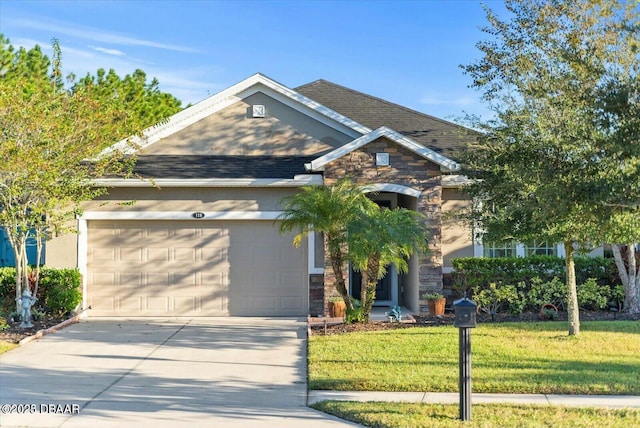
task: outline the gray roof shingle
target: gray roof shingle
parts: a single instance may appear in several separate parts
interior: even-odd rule
[[[285,179],[293,179],[296,174],[307,174],[304,165],[318,156],[220,156],[184,155],[140,155],[137,159],[133,172],[144,178],[200,179],[211,178],[247,178],[258,179],[262,178]]]
[[[386,126],[423,145],[443,155],[455,160],[457,153],[465,149],[467,144],[474,139],[474,132],[467,128],[408,108],[388,101],[347,88],[325,80],[321,79],[298,87],[294,89],[301,94],[354,120],[372,129],[376,129],[382,126]]]

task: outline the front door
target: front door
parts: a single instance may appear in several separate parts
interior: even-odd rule
[[[397,288],[397,271],[394,265],[391,265],[388,269],[386,274],[382,279],[378,280],[376,288],[376,298],[374,302],[374,306],[391,306],[396,305],[398,301]],[[354,271],[351,267],[350,272],[350,286],[351,296],[359,300],[361,296],[362,284],[362,276],[360,272]]]

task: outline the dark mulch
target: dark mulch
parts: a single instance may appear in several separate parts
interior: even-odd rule
[[[0,341],[3,341],[13,343],[17,343],[24,338],[35,334],[39,331],[44,330],[57,325],[67,319],[67,317],[61,316],[49,316],[45,315],[39,321],[32,321],[33,327],[27,328],[20,328],[20,321],[14,322],[8,319],[7,322],[9,325],[9,329],[4,331],[0,331]]]
[[[445,313],[445,315],[436,317],[430,316],[414,316],[416,323],[401,323],[393,322],[373,321],[366,324],[360,323],[330,325],[326,326],[326,334],[328,335],[355,332],[380,331],[385,330],[431,326],[435,327],[439,326],[452,325],[454,318],[453,313]],[[493,318],[487,314],[482,313],[477,315],[477,319],[478,323],[531,322],[538,322],[543,321],[539,313],[524,313],[520,315],[502,314],[496,314]],[[580,311],[580,321],[595,321],[614,320],[613,313],[606,311]],[[313,335],[325,335],[325,326],[314,326],[310,328]],[[617,313],[614,319],[621,320],[632,320],[635,318],[623,313]],[[567,321],[567,312],[558,312],[557,321]]]

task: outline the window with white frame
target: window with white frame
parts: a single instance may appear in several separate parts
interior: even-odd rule
[[[512,241],[495,242],[483,241],[483,257],[489,258],[508,257],[516,257],[516,243]]]
[[[535,240],[524,244],[524,255],[527,256],[541,255],[542,256],[557,256],[557,246],[547,241],[539,241]]]

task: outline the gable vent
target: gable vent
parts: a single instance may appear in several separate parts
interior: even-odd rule
[[[264,105],[253,105],[252,108],[252,117],[255,118],[264,118],[265,116],[265,112],[266,110]]]

